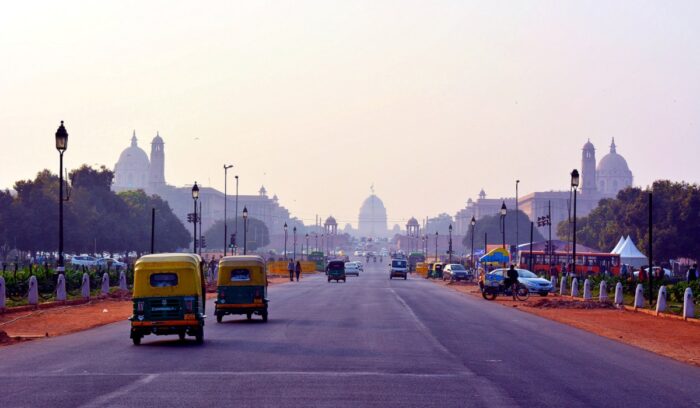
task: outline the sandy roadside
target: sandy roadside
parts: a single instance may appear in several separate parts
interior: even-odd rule
[[[495,302],[507,307],[515,307],[519,310],[572,326],[589,332],[687,363],[700,366],[700,348],[695,346],[700,340],[700,324],[665,318],[619,309],[580,309],[577,301],[569,300],[565,297],[551,296],[544,298],[532,295],[526,302],[514,301],[510,298],[499,297]],[[442,285],[462,293],[482,299],[478,287],[473,284],[450,284],[440,281],[432,281],[436,284]],[[534,307],[541,299],[562,300],[561,307]]]

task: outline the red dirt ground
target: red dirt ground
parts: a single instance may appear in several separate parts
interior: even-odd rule
[[[700,324],[668,318],[652,316],[647,314],[614,308],[610,306],[601,308],[597,301],[587,305],[582,302],[565,297],[553,296],[544,297],[532,296],[526,301],[514,301],[510,298],[502,297],[497,298],[496,302],[507,307],[516,307],[520,310],[569,325],[602,336],[700,367],[700,348],[695,346],[700,342]],[[450,284],[435,280],[436,284],[443,285],[460,292],[481,298],[480,291],[475,284],[454,283]]]

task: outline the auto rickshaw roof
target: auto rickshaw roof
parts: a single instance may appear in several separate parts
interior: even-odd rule
[[[227,256],[222,258],[219,262],[219,267],[234,266],[246,264],[258,264],[264,267],[265,261],[261,256],[255,255],[238,255],[236,256]]]
[[[159,263],[191,263],[194,267],[198,267],[202,259],[197,254],[185,253],[162,253],[160,254],[155,254],[145,255],[139,258],[136,263],[136,267],[140,264]]]

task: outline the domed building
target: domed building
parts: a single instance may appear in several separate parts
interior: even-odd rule
[[[379,238],[387,237],[388,233],[387,212],[382,200],[373,193],[363,202],[359,213],[358,228],[360,236],[366,237]]]
[[[619,155],[616,150],[616,145],[613,137],[610,148],[610,152],[601,159],[597,166],[596,170],[597,188],[599,193],[604,197],[615,197],[620,190],[632,186],[633,180],[633,175],[629,168],[627,163],[623,156]]]
[[[138,140],[134,131],[131,140],[131,145],[122,152],[115,166],[114,171],[115,177],[113,187],[114,191],[135,190],[141,189],[145,190],[149,187],[150,169],[150,161],[145,151],[138,146]]]

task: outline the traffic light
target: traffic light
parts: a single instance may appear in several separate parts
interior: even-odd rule
[[[188,213],[187,216],[187,221],[188,223],[192,223],[193,221],[193,213]]]
[[[201,238],[201,248],[205,248],[207,247],[206,240],[206,239],[203,235]]]
[[[231,247],[235,247],[236,243],[236,233],[234,233],[230,235],[230,245]]]

